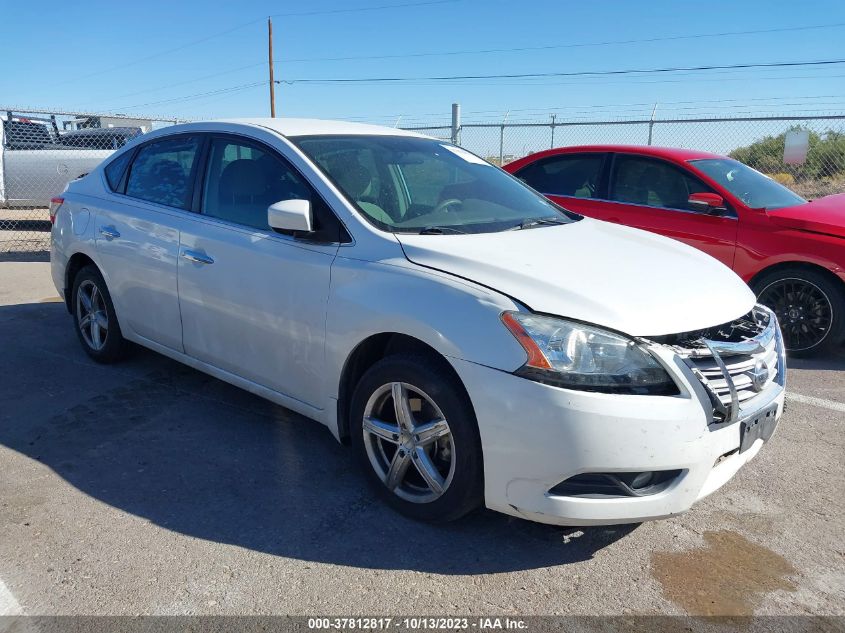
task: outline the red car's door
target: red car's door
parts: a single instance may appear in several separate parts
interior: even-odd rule
[[[514,175],[533,188],[564,208],[594,218],[608,220],[608,207],[613,206],[604,201],[605,177],[609,154],[602,152],[584,152],[552,155],[535,161],[516,171]]]
[[[677,239],[706,252],[729,266],[733,266],[736,243],[738,222],[736,213],[730,208],[720,214],[712,214],[695,210],[687,202],[691,193],[717,193],[695,176],[681,167],[660,159],[632,154],[614,154],[612,160],[608,184],[608,201],[603,204],[605,218]]]

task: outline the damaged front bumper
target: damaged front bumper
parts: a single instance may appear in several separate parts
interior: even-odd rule
[[[542,384],[462,360],[451,359],[471,396],[478,421],[484,455],[486,507],[530,520],[561,525],[594,525],[638,522],[677,515],[724,484],[746,463],[756,455],[784,412],[785,362],[778,326],[772,314],[766,325],[743,341],[711,340],[682,352],[680,346],[653,343],[651,349],[677,381],[681,393],[673,396],[604,394],[564,389]],[[777,363],[766,378],[750,376],[759,360],[769,364],[773,353]]]

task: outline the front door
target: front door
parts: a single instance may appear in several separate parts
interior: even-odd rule
[[[714,192],[696,177],[677,166],[659,159],[629,154],[618,154],[614,157],[609,182],[609,201],[602,204],[606,216],[624,224],[661,234],[682,241],[707,253],[732,268],[734,258],[738,224],[736,215],[731,209],[721,215],[713,215],[691,209],[687,201],[691,193]]]
[[[151,142],[139,148],[125,178],[119,178],[119,192],[92,210],[95,215],[95,234],[96,246],[109,289],[124,330],[177,351],[182,351],[182,329],[177,288],[177,258],[179,251],[180,227],[190,214],[194,175],[201,141],[198,136],[176,136]]]
[[[337,244],[319,244],[272,232],[267,223],[267,206],[280,200],[310,198],[316,195],[302,178],[286,161],[267,147],[239,137],[221,136],[212,138],[205,173],[200,211],[182,231],[178,265],[179,291],[185,352],[201,361],[308,404],[319,408],[324,357],[325,324],[331,265],[338,248]]]

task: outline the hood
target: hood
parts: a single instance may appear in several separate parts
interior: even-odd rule
[[[794,229],[810,231],[843,237],[845,237],[845,194],[837,194],[814,200],[805,204],[767,211],[768,215],[772,221],[779,225]]]
[[[736,274],[712,257],[677,241],[635,229],[585,218],[568,225],[550,226],[505,232],[462,235],[421,235],[395,234],[411,262],[466,278],[512,297],[533,311],[571,318],[603,326],[636,336],[655,336],[697,330],[728,322],[750,311],[756,301],[754,295]]]

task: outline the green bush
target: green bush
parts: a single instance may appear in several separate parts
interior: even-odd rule
[[[730,152],[729,156],[764,173],[788,173],[797,181],[836,176],[845,174],[845,134],[830,130],[821,135],[815,132],[809,131],[809,149],[806,161],[803,165],[784,165],[783,158],[786,133],[775,136],[767,136],[747,146],[738,148]],[[793,129],[803,129],[797,126]]]

